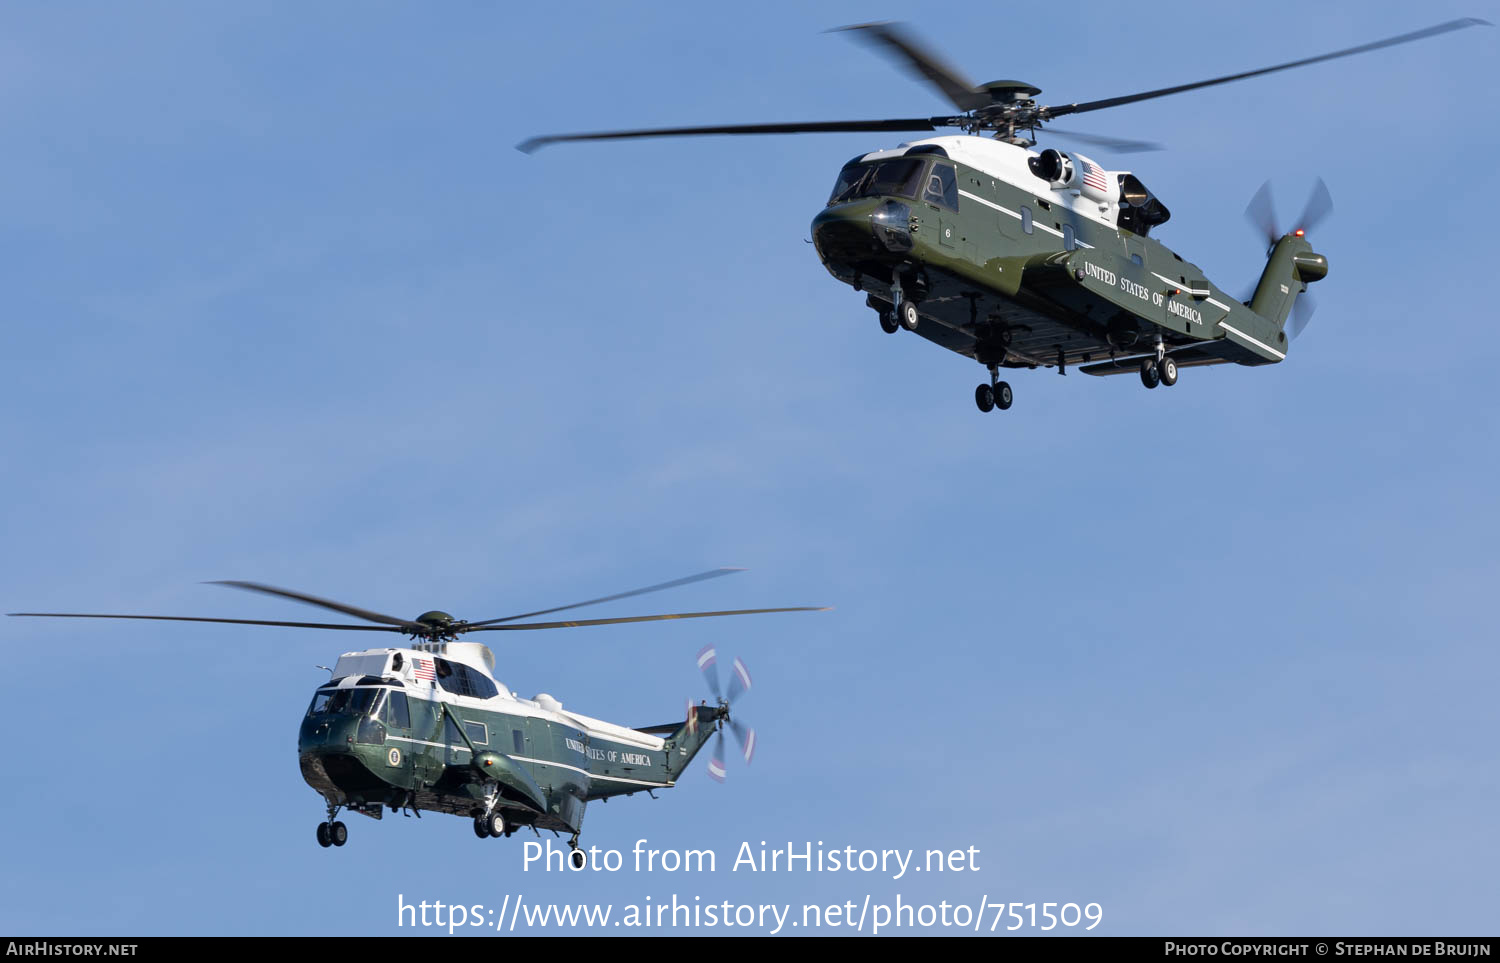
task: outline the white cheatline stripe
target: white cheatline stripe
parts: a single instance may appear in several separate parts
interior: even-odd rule
[[[1232,310],[1229,306],[1218,301],[1210,297],[1206,299],[1206,302],[1227,312]]]
[[[966,191],[960,190],[959,194],[986,206],[1020,220],[1021,215],[1000,205]]]
[[[453,748],[468,752],[467,747],[449,746],[442,743],[438,743],[406,737],[388,735],[386,740],[403,742],[428,746],[436,748]]]
[[[517,761],[567,769],[587,776],[593,779],[656,787],[667,787],[670,783],[639,780],[598,774],[585,769],[554,761],[511,755],[508,757]],[[397,741],[453,750],[468,752],[468,748],[464,746],[449,745],[406,737],[387,736],[388,741]]]
[[[1000,205],[966,191],[960,190],[959,194],[974,201],[1017,219],[1021,219],[1021,215]],[[1063,236],[1062,232],[1039,222],[1033,217],[1033,226],[1041,229],[1059,238]],[[1075,242],[1080,248],[1093,249],[1094,245],[1089,244],[1075,238]]]
[[[1221,321],[1219,324],[1227,332],[1275,356],[1279,359],[1285,360],[1286,354]]]
[[[1162,275],[1153,271],[1152,274],[1159,279],[1175,287],[1180,289],[1185,293],[1195,296],[1205,296],[1210,292],[1206,289],[1195,289],[1188,286],[1186,282],[1179,281]]]
[[[592,779],[656,787],[667,787],[670,783],[640,780],[597,774],[584,769],[553,761],[516,756],[511,756],[516,761],[527,762],[539,765],[550,766],[566,769],[586,775]]]

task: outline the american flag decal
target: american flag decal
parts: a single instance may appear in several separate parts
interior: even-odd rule
[[[1080,158],[1083,169],[1083,180],[1086,186],[1103,193],[1108,192],[1108,183],[1104,171],[1096,165]]]
[[[413,658],[413,674],[414,678],[428,681],[435,681],[434,663],[430,660],[421,658]]]

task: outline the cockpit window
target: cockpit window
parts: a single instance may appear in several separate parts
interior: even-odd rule
[[[922,199],[955,211],[958,209],[958,192],[954,168],[947,164],[936,163],[928,176]]]
[[[347,702],[349,690],[343,689],[330,689],[317,691],[307,714],[315,715],[340,711]]]
[[[897,196],[911,199],[916,197],[925,163],[924,159],[903,157],[869,163],[851,163],[842,170],[828,203],[835,204],[869,196]]]
[[[393,727],[404,729],[410,729],[410,720],[408,703],[406,693],[392,690],[387,700],[385,721]]]
[[[331,713],[361,716],[378,714],[384,703],[386,689],[366,688],[344,689],[326,689],[317,691],[307,714],[312,715]]]

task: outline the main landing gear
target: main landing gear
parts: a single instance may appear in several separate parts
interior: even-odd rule
[[[342,847],[347,842],[348,830],[344,823],[335,819],[340,807],[330,804],[328,808],[328,819],[318,825],[316,834],[319,845],[324,848],[332,846]]]
[[[1159,383],[1169,387],[1175,385],[1178,379],[1178,368],[1175,359],[1166,354],[1163,345],[1158,341],[1156,359],[1146,358],[1140,362],[1140,375],[1143,385],[1149,389],[1155,388]]]
[[[571,851],[570,855],[570,859],[574,868],[579,870],[583,869],[586,864],[586,858],[585,851],[579,848],[578,843],[578,834],[575,833],[567,842]]]
[[[501,812],[495,811],[488,814],[480,814],[474,818],[473,826],[476,836],[480,838],[493,838],[508,837],[513,830],[507,824]]]
[[[989,412],[994,409],[1007,410],[1013,405],[1013,391],[1007,382],[998,380],[998,367],[992,364],[989,368],[991,379],[991,384],[980,384],[975,391],[975,399],[977,407],[983,412]]]

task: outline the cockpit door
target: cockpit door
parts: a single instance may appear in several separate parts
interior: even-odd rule
[[[937,162],[929,170],[923,192],[923,200],[931,213],[928,218],[937,222],[937,239],[940,245],[947,247],[956,247],[958,242],[956,235],[957,228],[952,215],[957,211],[958,194],[956,173],[952,164]]]
[[[409,788],[409,774],[416,768],[416,762],[412,751],[420,747],[412,739],[411,711],[410,702],[405,692],[394,688],[389,692],[382,710],[382,719],[387,731],[387,750],[385,760],[388,780]]]

